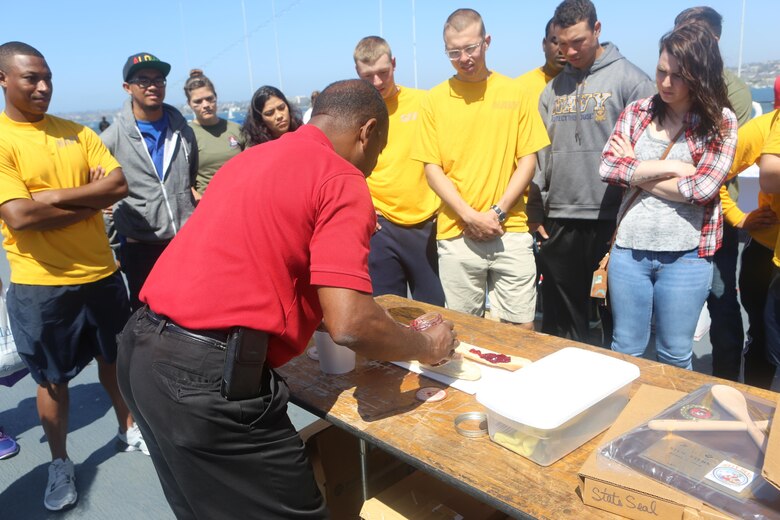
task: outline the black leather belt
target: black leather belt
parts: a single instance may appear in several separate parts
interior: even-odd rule
[[[166,317],[157,314],[148,307],[146,307],[146,316],[153,324],[162,325],[161,330],[172,334],[176,334],[221,350],[226,350],[226,345],[228,333],[214,330],[203,330],[193,331],[182,327],[176,324]]]

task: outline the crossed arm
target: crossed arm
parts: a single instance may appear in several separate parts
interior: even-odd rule
[[[109,206],[127,195],[128,187],[121,168],[117,168],[106,174],[101,166],[90,170],[90,182],[79,187],[45,190],[31,194],[32,199],[20,198],[10,200],[0,205],[0,216],[10,228],[19,231],[25,230],[44,231],[65,227],[90,217],[102,208]]]
[[[729,128],[725,137],[708,141],[696,166],[676,160],[652,160],[638,161],[634,153],[633,146],[627,135],[616,132],[610,137],[602,156],[601,177],[608,182],[638,187],[663,199],[700,205],[707,205],[719,196],[719,189],[725,180],[733,159],[736,146],[736,125],[732,116],[723,118]]]
[[[696,166],[677,160],[645,160],[635,162],[635,168],[630,177],[629,185],[638,187],[661,198],[679,202],[689,202],[680,192],[677,182],[679,178],[694,175],[696,171]],[[636,159],[632,145],[628,138],[614,132],[608,143],[611,154],[619,158],[625,158]]]

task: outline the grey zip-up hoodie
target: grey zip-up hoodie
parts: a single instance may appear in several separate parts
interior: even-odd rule
[[[602,151],[622,110],[632,101],[655,94],[655,86],[645,73],[626,59],[612,43],[603,43],[604,50],[588,71],[580,71],[567,64],[562,73],[549,82],[540,98],[539,109],[549,135],[551,146],[540,152],[543,156],[540,162],[543,168],[535,175],[530,192],[527,210],[530,222],[541,222],[543,214],[550,218],[564,218],[598,220],[615,220],[623,193],[619,187],[607,185],[599,180],[599,168]]]
[[[178,110],[167,104],[163,105],[169,124],[165,139],[163,166],[164,170],[163,181],[158,177],[151,157],[137,125],[132,109],[132,101],[127,99],[117,120],[99,136],[121,165],[129,188],[129,195],[115,204],[113,208],[113,218],[116,230],[121,235],[142,242],[159,242],[172,239],[195,209],[191,186],[198,167],[197,148],[194,133]]]

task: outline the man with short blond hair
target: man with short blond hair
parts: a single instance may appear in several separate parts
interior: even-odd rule
[[[457,72],[453,77],[433,88],[423,100],[418,138],[412,148],[412,158],[424,163],[427,181],[444,203],[438,218],[437,233],[440,272],[448,307],[480,316],[485,312],[485,292],[489,294],[492,314],[504,321],[533,328],[536,298],[535,285],[536,275],[532,238],[529,232],[523,195],[533,175],[537,152],[549,143],[534,100],[522,90],[518,82],[488,69],[485,55],[491,43],[480,14],[470,9],[459,9],[451,14],[444,25],[445,52]]]
[[[443,32],[445,39],[447,31],[461,32],[473,25],[479,24],[478,30],[480,36],[484,38],[486,35],[486,31],[483,19],[479,13],[475,10],[466,8],[458,9],[449,15],[444,25]]]
[[[353,54],[353,58],[356,64],[361,63],[371,64],[380,59],[383,55],[387,55],[388,59],[394,62],[395,58],[393,57],[391,49],[387,41],[380,37],[376,36],[368,36],[361,39],[356,46]]]
[[[375,295],[394,294],[406,297],[409,291],[414,299],[440,306],[444,306],[444,295],[438,275],[438,262],[435,245],[435,219],[440,201],[427,184],[422,164],[408,158],[418,123],[418,113],[423,91],[401,86],[395,83],[394,74],[396,63],[388,43],[382,37],[368,36],[358,42],[353,55],[358,76],[369,82],[378,90],[385,102],[389,115],[390,132],[387,147],[383,150],[371,175],[367,180],[378,219],[377,229],[371,240],[369,267]]]

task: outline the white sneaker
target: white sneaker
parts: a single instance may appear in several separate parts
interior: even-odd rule
[[[51,511],[58,511],[76,503],[78,496],[75,484],[74,466],[71,460],[56,459],[49,465],[48,472],[48,481],[44,499],[44,504],[47,509]]]
[[[118,432],[117,437],[121,442],[125,444],[123,451],[128,452],[139,451],[148,456],[149,454],[145,441],[137,424],[133,423],[132,427],[128,428],[126,433]]]

